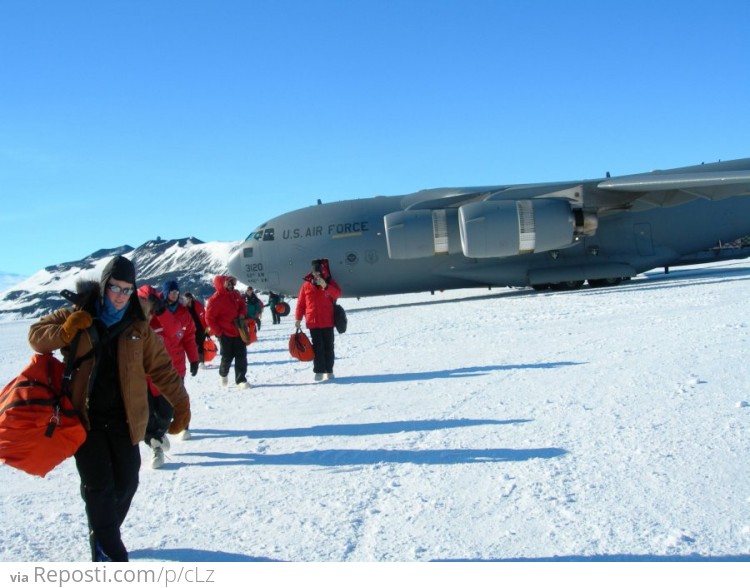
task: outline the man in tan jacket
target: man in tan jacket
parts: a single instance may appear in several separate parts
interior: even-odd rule
[[[78,283],[79,300],[74,307],[57,310],[30,327],[29,343],[36,352],[45,353],[60,349],[65,359],[73,352],[78,361],[69,387],[72,400],[87,430],[87,439],[75,454],[89,526],[89,537],[93,561],[128,561],[128,553],[121,539],[120,531],[139,483],[140,456],[139,443],[144,437],[149,415],[146,376],[150,378],[176,410],[169,432],[178,433],[188,426],[190,419],[190,402],[185,388],[157,334],[151,329],[137,299],[135,267],[126,257],[116,255],[106,266],[99,281]]]

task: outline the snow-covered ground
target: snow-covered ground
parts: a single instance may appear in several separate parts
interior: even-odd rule
[[[192,440],[173,440],[169,460],[162,470],[149,470],[149,450],[142,445],[141,484],[122,534],[134,561],[188,562],[655,561],[750,561],[750,361],[750,260],[650,273],[615,288],[549,293],[507,289],[479,290],[342,300],[349,316],[349,330],[336,338],[336,381],[313,384],[311,366],[291,359],[286,348],[293,317],[275,326],[265,315],[259,342],[249,348],[251,390],[220,389],[217,362],[186,382],[192,401]],[[87,561],[86,523],[74,463],[71,459],[42,480],[0,465],[0,562]],[[22,368],[32,353],[26,341],[29,320],[0,324],[0,381],[7,382]]]

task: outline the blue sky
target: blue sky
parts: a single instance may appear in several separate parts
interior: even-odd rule
[[[409,193],[423,188],[592,178],[750,156],[750,37],[750,3],[740,1],[426,0],[107,0],[1,0],[0,17],[0,272],[30,275],[48,265],[81,258],[101,248],[141,244],[149,239],[194,236],[205,241],[239,241],[265,220],[287,211],[323,201]]]

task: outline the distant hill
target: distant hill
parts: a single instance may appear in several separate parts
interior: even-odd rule
[[[126,245],[117,248],[99,250],[80,260],[49,266],[29,277],[12,284],[5,292],[0,287],[0,322],[17,318],[37,318],[68,304],[59,294],[63,289],[75,290],[76,283],[81,280],[93,279],[98,280],[107,261],[114,255],[125,255],[136,264],[138,285],[149,284],[159,289],[166,279],[177,279],[182,291],[190,291],[204,301],[214,292],[212,281],[215,275],[227,273],[227,262],[232,252],[240,246],[241,241],[206,243],[191,237],[171,240],[151,240],[136,248]]]

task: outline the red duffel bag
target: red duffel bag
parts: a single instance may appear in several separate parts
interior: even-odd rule
[[[213,360],[216,356],[217,352],[217,347],[215,342],[211,338],[207,337],[203,343],[203,356],[204,362],[209,362]]]
[[[298,328],[295,333],[290,335],[289,344],[289,351],[292,356],[300,361],[306,362],[314,360],[314,353],[312,345],[307,335]]]
[[[65,365],[51,354],[35,354],[26,368],[4,388],[0,396],[0,462],[34,475],[43,477],[63,461],[74,454],[85,440],[86,431],[68,396],[63,393],[62,383]]]

